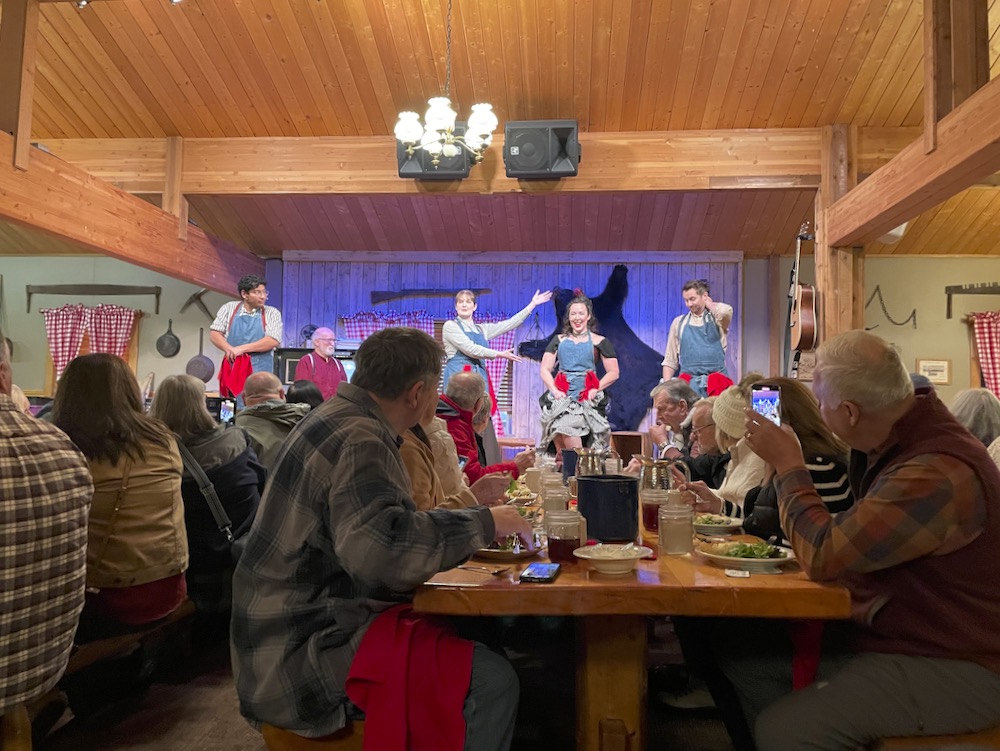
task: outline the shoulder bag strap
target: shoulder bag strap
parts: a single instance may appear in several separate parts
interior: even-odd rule
[[[234,541],[231,529],[232,523],[225,511],[219,499],[213,483],[209,479],[203,469],[182,441],[178,437],[177,444],[184,466],[197,482],[200,490],[209,507],[220,532],[225,534],[229,542]]]
[[[106,533],[100,547],[100,552],[95,562],[91,567],[96,570],[103,561],[109,541],[114,531],[121,503],[128,488],[128,482],[133,463],[132,459],[127,453],[123,454],[124,460],[123,473],[120,486],[116,494],[111,517],[109,521]]]

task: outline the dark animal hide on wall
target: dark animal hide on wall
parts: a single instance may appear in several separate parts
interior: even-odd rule
[[[610,402],[608,417],[613,430],[636,430],[646,415],[651,403],[649,393],[660,379],[662,354],[655,351],[641,340],[630,327],[623,317],[623,305],[628,293],[628,268],[623,265],[616,265],[602,293],[592,299],[598,331],[612,342],[618,357],[621,378],[609,389]],[[560,330],[567,306],[574,295],[572,290],[556,288],[553,299],[559,324],[549,337],[523,342],[518,349],[521,356],[540,361],[549,342]],[[598,366],[598,373],[603,376],[603,369]]]

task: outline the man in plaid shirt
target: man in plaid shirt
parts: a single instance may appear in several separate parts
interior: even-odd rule
[[[931,388],[915,390],[896,350],[878,337],[856,329],[831,338],[818,351],[813,384],[825,422],[852,448],[850,479],[857,504],[833,517],[814,488],[795,434],[789,426],[777,427],[755,413],[748,413],[747,436],[754,450],[776,470],[780,518],[803,569],[814,580],[839,582],[851,591],[853,616],[846,630],[828,622],[816,682],[793,694],[789,663],[774,659],[777,641],[773,624],[766,640],[753,640],[753,625],[726,668],[751,716],[757,714],[755,737],[759,749],[856,749],[882,737],[955,734],[984,729],[1000,723],[1000,472],[981,443],[956,421]]]
[[[425,333],[409,328],[390,328],[369,336],[357,351],[353,382],[341,384],[335,396],[309,413],[293,432],[279,454],[233,580],[232,652],[236,687],[242,712],[254,725],[269,724],[307,737],[321,737],[343,728],[355,709],[346,698],[345,681],[362,637],[375,617],[395,604],[408,601],[416,587],[438,572],[454,567],[498,536],[531,532],[514,507],[416,511],[399,451],[400,436],[435,404],[443,350]],[[509,663],[478,643],[474,648],[471,683],[465,703],[466,749],[508,749],[517,705],[517,682]]]
[[[94,491],[86,460],[65,434],[50,424],[21,413],[10,397],[12,382],[9,352],[4,338],[0,332],[0,617],[0,716],[51,689],[65,670],[84,599],[88,509]]]

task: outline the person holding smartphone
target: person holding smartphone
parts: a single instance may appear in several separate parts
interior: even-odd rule
[[[855,503],[848,479],[848,447],[830,429],[823,420],[816,398],[800,381],[782,377],[776,377],[753,385],[751,392],[767,394],[754,404],[754,412],[778,425],[786,424],[794,431],[802,447],[805,464],[820,497],[832,515],[849,509]],[[777,487],[774,481],[774,468],[768,463],[765,483],[748,491],[744,501],[744,531],[785,547],[790,544],[780,525],[777,498]],[[774,403],[780,399],[780,416],[774,413],[779,409]]]

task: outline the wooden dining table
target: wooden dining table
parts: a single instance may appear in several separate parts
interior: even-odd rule
[[[417,611],[460,616],[557,615],[577,617],[576,742],[577,751],[596,751],[616,747],[637,751],[646,749],[647,617],[668,615],[779,618],[846,619],[850,613],[850,595],[844,587],[810,581],[795,564],[790,564],[779,574],[752,574],[747,578],[734,577],[696,553],[639,561],[636,570],[625,576],[603,576],[591,570],[588,563],[564,564],[558,578],[550,584],[519,583],[518,575],[529,562],[546,560],[544,555],[508,563],[473,559],[470,563],[484,568],[510,566],[503,574],[457,569],[438,574],[418,589],[413,605]]]

